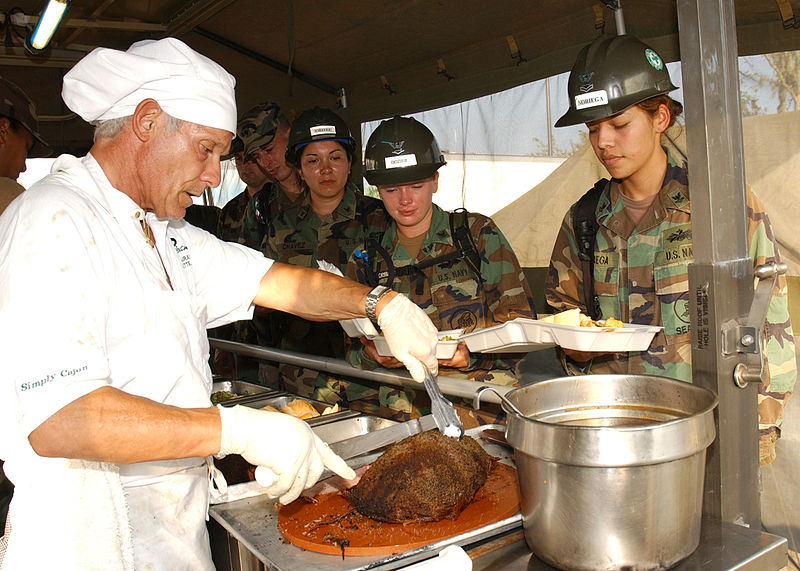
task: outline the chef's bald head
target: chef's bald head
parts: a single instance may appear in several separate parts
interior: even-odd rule
[[[178,119],[205,126],[225,130],[235,135],[237,122],[234,90],[235,78],[215,62],[193,50],[176,38],[166,38],[158,41],[148,40],[136,42],[125,52],[106,48],[97,48],[82,59],[64,76],[62,98],[70,109],[92,124],[132,115],[138,104],[145,99],[154,99],[167,114]]]

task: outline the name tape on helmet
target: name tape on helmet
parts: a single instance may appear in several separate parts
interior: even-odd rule
[[[385,165],[386,169],[409,167],[410,166],[416,166],[417,164],[416,155],[412,154],[405,154],[407,155],[391,156],[385,158]]]
[[[575,108],[578,110],[608,104],[608,98],[606,90],[599,90],[583,94],[575,97]]]
[[[312,126],[310,129],[310,134],[312,137],[328,135],[336,135],[336,127],[332,125],[320,125],[318,126]]]

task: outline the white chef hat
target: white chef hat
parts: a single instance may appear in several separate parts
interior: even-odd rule
[[[134,43],[125,52],[107,48],[97,48],[82,59],[64,76],[62,97],[67,106],[89,123],[132,115],[136,107],[142,100],[151,98],[158,102],[164,111],[175,118],[201,125],[236,133],[237,117],[234,90],[235,78],[214,61],[194,51],[178,39],[166,38],[159,40],[145,40]]]

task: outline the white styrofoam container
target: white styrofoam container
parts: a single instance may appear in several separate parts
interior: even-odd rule
[[[556,342],[548,329],[541,326],[542,322],[528,318],[517,318],[498,325],[481,329],[463,335],[461,340],[465,342],[470,352],[528,352],[555,346]]]
[[[584,327],[552,323],[543,323],[547,327],[558,345],[564,348],[580,351],[603,352],[614,352],[647,351],[656,333],[664,328],[657,326],[642,325],[625,323],[623,327]]]
[[[379,334],[372,322],[367,318],[354,318],[352,319],[339,321],[345,332],[350,337],[359,337],[364,336],[369,337],[378,336]]]
[[[441,339],[444,337],[451,337],[454,339],[445,341],[438,341],[436,349],[436,359],[451,359],[455,353],[461,337],[464,332],[463,328],[454,330],[446,330],[438,332],[438,338]],[[367,337],[374,342],[378,354],[382,356],[392,356],[388,344],[383,336],[377,335],[378,336]]]

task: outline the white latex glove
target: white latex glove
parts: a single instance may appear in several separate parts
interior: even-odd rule
[[[436,348],[438,341],[438,331],[427,315],[404,295],[398,294],[386,304],[376,318],[393,356],[402,362],[409,371],[414,380],[420,383],[424,382],[424,372],[423,365],[427,367],[435,377],[438,373],[438,362],[436,356]]]
[[[269,481],[265,493],[272,497],[278,497],[281,504],[288,504],[299,496],[302,491],[317,482],[325,467],[346,479],[355,478],[355,472],[321,440],[310,428],[306,422],[284,413],[264,411],[238,405],[233,407],[219,407],[222,430],[219,456],[236,453],[255,466],[267,468],[277,477],[277,481]]]

